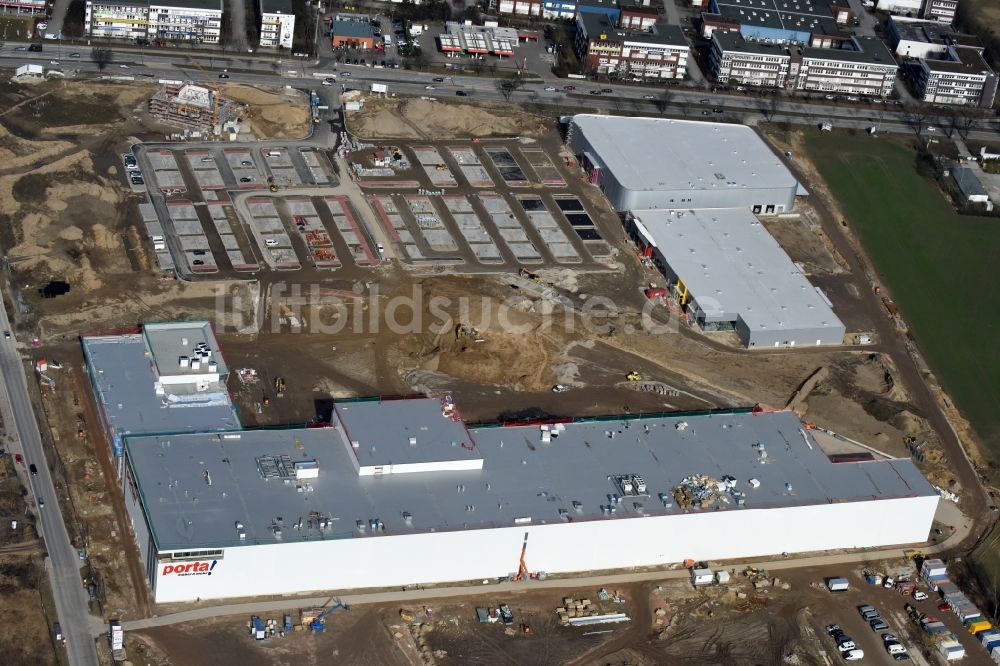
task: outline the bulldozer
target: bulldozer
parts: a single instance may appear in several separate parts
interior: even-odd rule
[[[637,371],[633,370],[628,373],[626,377],[628,381],[641,381],[643,376]]]

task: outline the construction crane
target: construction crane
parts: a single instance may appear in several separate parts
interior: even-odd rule
[[[212,113],[211,122],[213,129],[218,122],[220,100],[221,92],[219,88],[215,83],[211,82],[201,64],[189,54],[185,54],[192,65],[202,74],[205,80],[201,84],[213,91],[212,102]]]
[[[314,615],[308,625],[311,631],[316,632],[323,632],[325,629],[325,618],[335,611],[342,608],[350,611],[350,607],[338,600],[336,604]],[[319,608],[312,612],[320,611]],[[305,624],[305,618],[303,618],[303,624]],[[306,615],[305,611],[302,615]]]
[[[512,580],[519,581],[524,580],[530,576],[526,563],[526,551],[529,533],[525,532],[519,563],[519,568],[517,573]]]

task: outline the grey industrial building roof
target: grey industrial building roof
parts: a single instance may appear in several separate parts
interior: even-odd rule
[[[334,414],[343,433],[354,448],[359,464],[363,466],[396,465],[423,462],[430,463],[480,457],[464,424],[460,419],[444,415],[442,400],[427,398],[421,399],[339,401],[334,404]]]
[[[659,118],[641,118],[580,114],[572,118],[603,163],[623,187],[636,191],[794,188],[797,182],[794,176],[751,128],[744,125]]]
[[[669,267],[680,277],[709,319],[724,313],[739,314],[751,332],[829,328],[844,328],[826,300],[819,294],[757,218],[748,209],[704,209],[700,210],[649,210],[632,212],[650,235]]]
[[[434,472],[358,477],[350,460],[350,451],[334,428],[243,431],[232,435],[200,434],[128,437],[126,444],[129,459],[159,551],[372,535],[372,521],[380,521],[386,534],[455,530],[685,513],[672,500],[672,491],[690,475],[706,475],[718,481],[730,475],[738,491],[745,493],[745,508],[755,509],[934,495],[934,491],[909,459],[832,463],[793,413],[745,413],[602,419],[572,422],[545,443],[540,426],[474,427],[469,430],[485,463],[480,471]],[[299,480],[263,475],[257,459],[268,455],[268,460],[318,461],[318,478]],[[641,496],[625,496],[612,477],[632,474],[643,476],[647,489]],[[719,491],[717,501],[704,510],[743,510],[728,491]],[[245,542],[237,538],[236,522],[245,526]]]
[[[211,352],[210,359],[218,366],[216,371],[221,376],[226,376],[228,369],[220,352],[220,348],[210,324],[205,321],[187,322],[147,323],[142,327],[150,353],[160,375],[176,375],[203,374],[208,371],[204,368],[196,369],[180,366],[179,360],[182,356],[190,360],[194,355],[199,345],[205,345]]]
[[[821,34],[837,34],[841,31],[826,0],[716,0],[717,14],[744,25],[748,25]]]
[[[92,380],[98,393],[98,402],[103,405],[109,427],[119,433],[186,432],[240,428],[240,424],[225,387],[220,384],[199,392],[193,384],[164,386],[164,394],[158,394],[156,386],[159,379],[143,336],[139,334],[84,337],[82,341]]]
[[[976,36],[958,32],[950,24],[933,20],[923,20],[909,19],[897,16],[889,16],[889,22],[890,32],[897,41],[912,41],[946,46],[952,44],[977,47],[981,48],[981,42]]]

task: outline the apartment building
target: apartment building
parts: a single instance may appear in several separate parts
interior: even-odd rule
[[[153,4],[139,0],[86,0],[84,28],[87,36],[135,40],[140,39],[205,43],[219,43],[222,12],[222,0],[170,0],[170,4]]]
[[[950,46],[942,59],[921,58],[916,84],[918,96],[925,102],[939,104],[949,104],[989,108],[993,107],[998,85],[997,75],[987,64],[980,49],[969,47]]]
[[[295,20],[291,0],[259,0],[260,29],[259,45],[263,47],[291,49],[293,44]]]
[[[591,13],[578,14],[575,48],[584,73],[628,80],[656,80],[683,79],[686,73],[690,47],[680,27],[658,22],[650,32],[626,30],[616,27],[607,16]]]
[[[739,32],[726,30],[717,30],[712,33],[712,44],[710,54],[710,67],[718,83],[746,85],[761,87],[783,88],[787,85],[791,59],[791,55],[788,49],[777,45],[745,41]]]
[[[798,51],[798,57],[792,57],[789,74],[789,84],[793,89],[823,92],[834,92],[875,97],[885,97],[891,95],[899,67],[885,44],[875,37],[853,37],[840,48],[824,49],[805,47]]]
[[[85,5],[84,28],[85,34],[94,37],[132,40],[149,38],[150,26],[149,4],[140,0],[130,1],[124,0],[101,0],[96,2],[88,0]]]
[[[950,24],[954,21],[957,12],[958,0],[926,0],[922,16],[926,19],[938,21]]]

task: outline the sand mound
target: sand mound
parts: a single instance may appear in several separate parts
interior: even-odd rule
[[[62,230],[59,234],[59,238],[70,241],[79,241],[83,239],[83,232],[79,227],[71,226]]]
[[[248,105],[248,112],[245,116],[256,138],[298,138],[307,134],[310,120],[310,113],[307,100],[299,92],[277,94],[256,88],[236,85],[225,86],[225,95],[233,100]]]
[[[355,132],[362,136],[410,138],[417,136],[431,139],[461,136],[538,135],[546,131],[546,122],[543,118],[518,110],[514,106],[503,107],[434,101],[426,99],[372,99],[368,100],[362,110],[351,114],[350,120]]]

